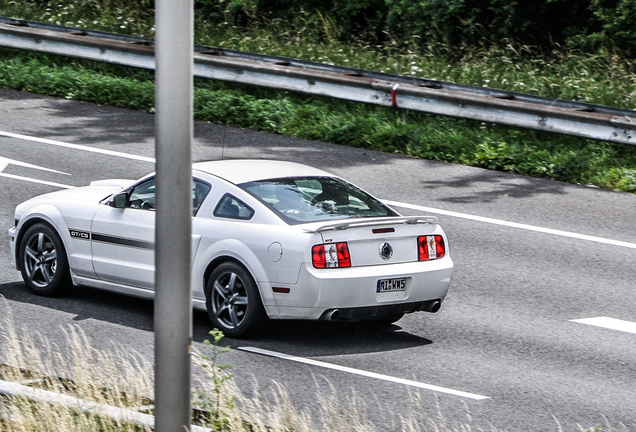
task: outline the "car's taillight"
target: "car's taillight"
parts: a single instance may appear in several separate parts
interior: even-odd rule
[[[341,242],[339,243],[320,244],[312,247],[312,263],[315,268],[333,268],[350,267],[351,265],[350,257],[347,242]]]
[[[430,235],[426,236],[422,236],[418,237],[418,257],[420,261],[424,261],[433,260],[441,258],[445,255],[445,246],[443,238],[441,235]]]

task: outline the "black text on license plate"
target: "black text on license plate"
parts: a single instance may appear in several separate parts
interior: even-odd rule
[[[378,280],[377,285],[377,292],[379,293],[383,292],[402,291],[406,290],[406,279],[402,278],[397,279],[388,279]]]

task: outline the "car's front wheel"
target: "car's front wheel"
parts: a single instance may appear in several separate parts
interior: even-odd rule
[[[247,336],[254,333],[267,318],[257,286],[250,274],[245,268],[234,262],[225,262],[215,268],[208,279],[206,290],[206,304],[209,317],[213,324],[227,336],[237,338]]]
[[[39,223],[32,226],[26,231],[20,244],[19,255],[21,274],[28,288],[37,295],[48,296],[61,294],[70,287],[71,283],[68,261],[63,243],[55,230],[48,225]]]

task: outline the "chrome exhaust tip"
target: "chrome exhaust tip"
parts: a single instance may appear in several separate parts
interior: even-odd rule
[[[434,301],[427,302],[423,309],[424,311],[432,313],[435,313],[439,311],[441,307],[441,301],[439,300],[432,300]]]

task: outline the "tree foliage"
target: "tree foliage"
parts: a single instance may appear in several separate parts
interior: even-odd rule
[[[240,26],[263,23],[279,20],[293,26],[299,16],[314,18],[313,23],[323,28],[323,36],[342,40],[359,39],[372,43],[391,41],[428,46],[439,43],[452,46],[459,44],[484,46],[509,42],[521,43],[548,49],[556,44],[590,51],[606,47],[619,48],[629,56],[636,54],[636,1],[631,0],[370,0],[195,0],[199,11],[213,20],[221,19]]]

